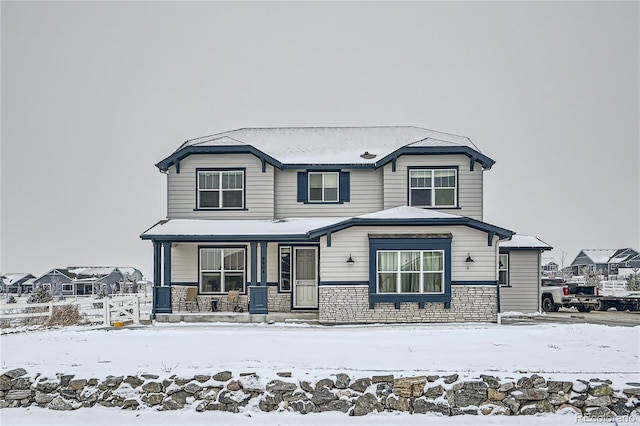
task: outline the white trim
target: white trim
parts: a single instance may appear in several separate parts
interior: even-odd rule
[[[292,269],[292,307],[300,309],[304,308],[309,309],[314,309],[318,308],[318,268],[319,264],[318,259],[318,247],[314,246],[293,246],[292,249],[293,254],[292,259],[293,264]],[[297,259],[297,250],[314,250],[315,274],[314,284],[315,290],[315,306],[299,306],[296,304],[297,296],[297,273],[296,269]]]
[[[199,259],[199,269],[198,274],[199,292],[203,294],[227,294],[229,290],[226,287],[226,282],[225,277],[226,273],[242,273],[242,287],[240,290],[241,294],[246,292],[246,272],[247,268],[246,261],[246,248],[242,247],[204,247],[199,249],[198,253]],[[225,269],[224,262],[225,252],[226,250],[233,251],[241,251],[242,253],[243,269]],[[220,252],[220,269],[203,269],[202,260],[202,253],[207,251]],[[220,291],[204,291],[202,277],[203,273],[220,273]]]
[[[308,203],[325,203],[323,202],[331,203],[335,203],[339,202],[340,198],[340,172],[334,171],[336,172],[307,172],[308,189],[307,198]],[[325,199],[325,176],[328,174],[335,174],[337,179],[336,190],[336,200],[331,200]],[[311,175],[321,175],[322,179],[321,189],[322,199],[320,200],[311,200]]]
[[[244,209],[245,193],[244,183],[245,181],[244,170],[199,170],[196,177],[197,185],[196,189],[197,207],[199,209],[211,209],[215,210],[238,209]],[[242,188],[223,189],[222,179],[224,173],[241,173]],[[218,188],[210,188],[200,189],[200,178],[201,174],[218,174]],[[223,196],[224,192],[241,192],[241,206],[223,206]],[[218,192],[218,207],[210,206],[202,206],[200,199],[200,192]]]
[[[408,198],[409,206],[418,207],[440,208],[447,207],[457,207],[458,195],[458,170],[454,168],[408,168]],[[454,187],[435,187],[435,177],[434,175],[436,171],[448,171],[454,173],[455,183]],[[413,188],[411,184],[411,174],[415,171],[426,171],[431,173],[430,181],[431,185],[428,187],[419,187]],[[412,189],[428,189],[430,192],[430,205],[414,205],[412,201]],[[440,189],[453,189],[453,204],[449,205],[442,205],[436,204],[436,191]]]
[[[445,260],[445,250],[376,250],[375,256],[376,258],[376,292],[379,294],[444,294],[445,290],[446,275]],[[401,278],[402,276],[401,253],[419,253],[420,265],[420,269],[416,271],[404,271],[405,274],[410,273],[419,274],[419,291],[415,292],[402,292],[401,289],[402,282]],[[440,273],[442,277],[441,285],[442,289],[438,292],[424,292],[424,273]],[[380,253],[396,253],[397,257],[396,271],[380,271],[379,259],[378,254]],[[442,257],[442,269],[437,271],[432,269],[428,271],[424,269],[424,253],[434,253],[436,252],[441,253]],[[384,292],[380,290],[379,275],[381,273],[396,273],[396,292]]]

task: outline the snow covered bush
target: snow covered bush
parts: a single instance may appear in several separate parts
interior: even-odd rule
[[[28,303],[45,303],[49,302],[53,300],[51,293],[47,289],[42,286],[38,286],[35,291],[31,294],[27,300]]]
[[[630,291],[640,291],[640,273],[633,273],[627,277],[627,290]]]
[[[55,307],[51,316],[45,323],[45,326],[65,326],[76,325],[83,321],[82,315],[81,315],[77,305],[65,305],[61,306]]]
[[[9,298],[8,298],[6,303],[8,304],[12,304],[17,303],[17,302],[14,296],[12,295],[10,295]]]

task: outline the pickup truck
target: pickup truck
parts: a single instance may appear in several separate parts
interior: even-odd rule
[[[548,312],[557,312],[560,307],[570,308],[575,307],[580,312],[589,312],[598,307],[599,303],[598,288],[595,286],[585,285],[581,283],[567,282],[561,278],[545,278],[541,278],[541,306],[543,311]]]

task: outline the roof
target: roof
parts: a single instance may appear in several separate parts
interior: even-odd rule
[[[591,260],[595,264],[604,264],[608,263],[610,258],[617,252],[617,249],[584,249],[580,251]],[[571,264],[575,264],[575,261]],[[577,259],[580,255],[575,258]]]
[[[499,242],[499,247],[506,249],[531,250],[540,250],[545,251],[554,249],[553,247],[534,236],[525,235],[521,234],[514,234],[510,240],[502,241]]]
[[[273,165],[281,168],[285,165],[306,165],[310,164],[331,165],[357,165],[379,167],[391,161],[390,156],[402,149],[415,153],[462,153],[473,157],[482,162],[484,167],[489,167],[496,162],[484,155],[467,137],[410,126],[384,126],[382,127],[303,127],[281,128],[243,128],[185,141],[172,155],[155,165],[162,170],[190,154],[196,153],[249,152],[261,157]],[[373,154],[373,158],[361,157],[365,152]]]
[[[162,220],[141,235],[141,239],[183,241],[245,241],[250,240],[291,239],[308,240],[353,226],[362,225],[463,225],[505,237],[511,236],[514,232],[467,217],[413,207],[403,206],[352,217],[329,217],[289,218],[274,220],[222,220],[200,219],[178,219]]]
[[[22,280],[35,277],[32,274],[28,273],[4,273],[0,275],[1,279],[2,277],[2,282],[7,285],[11,285]]]

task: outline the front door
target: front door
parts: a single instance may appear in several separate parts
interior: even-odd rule
[[[317,297],[317,247],[304,247],[306,248],[294,247],[293,296],[293,308],[318,308]]]

